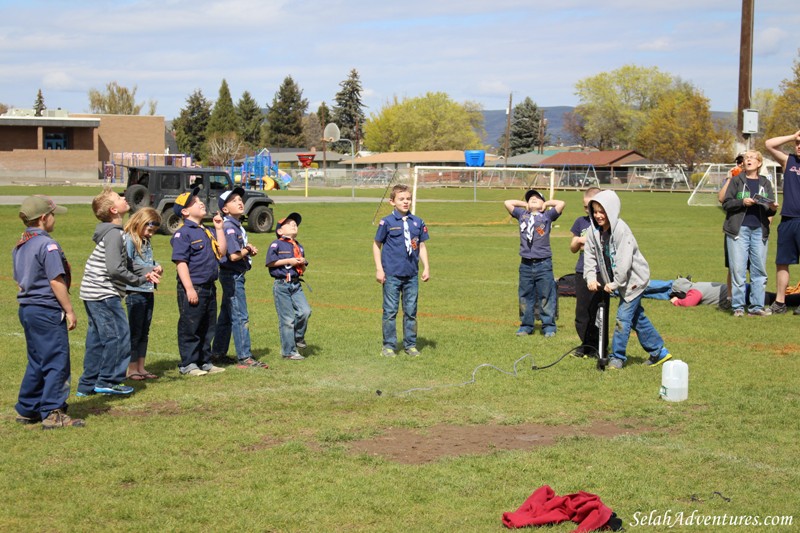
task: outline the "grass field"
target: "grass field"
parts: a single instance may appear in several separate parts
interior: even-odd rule
[[[730,517],[796,515],[800,498],[800,462],[797,413],[800,408],[798,322],[793,315],[736,319],[711,307],[677,309],[663,301],[645,300],[645,308],[675,357],[689,363],[689,400],[671,404],[658,398],[662,372],[640,366],[646,355],[632,337],[629,366],[618,372],[597,372],[592,361],[569,357],[547,370],[531,371],[531,362],[543,367],[576,345],[573,299],[561,298],[557,337],[517,337],[517,228],[509,220],[500,200],[520,196],[519,191],[480,191],[480,202],[423,202],[416,210],[430,228],[431,281],[421,285],[419,311],[420,358],[380,358],[381,295],[370,253],[376,203],[286,204],[276,195],[276,219],[296,209],[304,215],[299,237],[307,252],[312,315],[307,337],[309,358],[301,362],[280,361],[277,322],[263,253],[256,258],[247,285],[254,354],[271,366],[267,371],[235,369],[213,376],[186,379],[177,372],[175,281],[167,237],[155,237],[155,255],[168,269],[157,296],[148,367],[162,378],[133,384],[137,392],[129,398],[70,398],[70,414],[87,419],[87,427],[47,432],[16,425],[13,407],[26,362],[24,337],[18,320],[10,253],[0,267],[0,403],[5,413],[0,419],[0,531],[442,531],[500,531],[502,512],[515,510],[537,487],[548,484],[560,495],[583,490],[596,494],[622,518],[628,531],[667,531],[667,525],[643,524],[643,515]],[[632,228],[657,280],[690,273],[697,281],[724,281],[720,209],[687,207],[684,194],[621,193],[623,217]],[[89,205],[75,205],[57,219],[55,234],[72,264],[75,282],[71,293],[80,325],[71,335],[73,391],[82,369],[86,319],[77,291],[95,224]],[[570,225],[582,211],[579,193],[558,193],[568,204],[552,235],[556,277],[572,271],[576,257],[568,252]],[[495,438],[533,425],[557,435],[551,443],[506,449]],[[0,206],[0,246],[10,251],[22,229],[15,206]],[[472,190],[424,191],[425,199],[472,199]],[[487,362],[508,372],[522,356],[516,377],[482,367],[473,384],[454,386],[470,380],[476,367]],[[798,531],[799,515],[791,525],[734,530]],[[725,526],[684,526],[672,531],[725,531]],[[251,235],[251,241],[264,252],[273,235]],[[416,461],[402,460],[405,443],[410,451],[430,450]],[[426,440],[442,435],[439,453],[426,448]],[[576,527],[569,522],[546,530],[565,533]],[[767,264],[774,265],[774,235]],[[774,271],[771,265],[768,290],[774,290]],[[479,442],[467,442],[465,435],[481,435]]]

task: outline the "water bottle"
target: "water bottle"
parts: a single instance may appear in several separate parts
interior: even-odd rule
[[[665,362],[662,366],[662,384],[660,390],[660,396],[665,400],[675,402],[686,400],[688,397],[688,365],[684,362],[680,360],[672,360]]]

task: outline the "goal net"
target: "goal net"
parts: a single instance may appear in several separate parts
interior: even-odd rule
[[[425,197],[421,189],[442,188],[471,188],[473,192],[473,200],[477,202],[477,190],[482,189],[495,188],[527,190],[532,188],[549,190],[549,198],[553,198],[555,183],[555,168],[484,167],[446,166],[417,166],[408,174],[396,173],[387,184],[383,196],[373,219],[373,225],[391,212],[391,206],[388,202],[392,187],[399,183],[404,183],[412,187],[412,205],[411,212],[415,214],[416,202],[420,196]]]

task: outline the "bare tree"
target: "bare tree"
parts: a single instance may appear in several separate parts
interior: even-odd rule
[[[215,166],[224,166],[228,165],[234,160],[242,155],[245,150],[245,144],[236,133],[231,132],[227,133],[222,133],[214,134],[208,138],[206,151],[208,164]]]

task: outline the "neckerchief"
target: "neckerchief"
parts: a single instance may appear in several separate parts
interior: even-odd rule
[[[290,243],[293,248],[293,258],[303,258],[302,253],[298,244],[295,240],[289,237],[281,237],[284,241]],[[297,272],[299,276],[302,276],[304,269],[304,265],[295,265],[294,267]]]
[[[215,256],[218,261],[221,259],[221,255],[218,244],[216,240],[213,236],[209,229],[203,225],[199,225],[204,231],[207,236],[210,240],[213,252]]]
[[[59,249],[60,257],[64,271],[65,282],[68,292],[71,287],[71,267],[62,250],[56,245],[56,249]],[[42,231],[31,231],[25,230],[14,247],[18,249],[28,242],[34,237],[42,235]],[[47,251],[50,251],[49,247]]]

